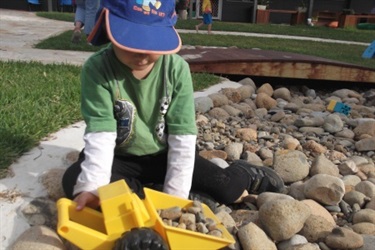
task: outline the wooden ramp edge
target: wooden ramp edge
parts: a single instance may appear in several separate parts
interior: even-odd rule
[[[286,52],[276,51],[262,50],[227,48],[203,48],[199,49],[182,49],[179,53],[189,64],[192,72],[197,73],[202,72],[229,75],[240,75],[269,77],[292,78],[320,80],[326,80],[350,82],[362,82],[375,84],[375,69],[360,66],[326,59],[318,57]]]

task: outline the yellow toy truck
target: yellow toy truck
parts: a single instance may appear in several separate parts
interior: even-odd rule
[[[142,250],[157,250],[161,249],[182,250],[182,249],[211,250],[223,248],[235,242],[232,236],[220,222],[207,205],[202,204],[203,212],[205,216],[214,220],[222,233],[222,238],[171,226],[165,225],[159,215],[157,210],[165,209],[176,206],[183,208],[190,207],[193,201],[183,199],[150,189],[146,188],[144,190],[146,198],[142,200],[134,193],[130,189],[125,181],[121,180],[102,187],[98,190],[101,206],[101,212],[90,208],[86,207],[81,211],[76,211],[76,202],[62,197],[57,203],[58,215],[58,221],[57,230],[60,236],[66,239],[81,249],[100,250],[120,249],[125,250],[135,249]]]

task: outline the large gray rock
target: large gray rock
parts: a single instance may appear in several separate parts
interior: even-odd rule
[[[285,183],[289,183],[299,181],[303,179],[308,176],[309,172],[310,166],[304,153],[296,150],[280,150],[275,153],[273,166],[274,170],[278,173]]]
[[[315,175],[305,182],[304,191],[305,197],[309,198],[326,205],[337,205],[342,199],[345,193],[345,188],[344,184],[342,180],[336,177],[324,174]]]
[[[255,224],[251,222],[251,223],[248,224],[240,228],[237,234],[241,244],[243,250],[265,250],[263,249],[272,250],[277,250],[277,248],[274,242],[268,237],[264,231]]]
[[[288,199],[282,199],[280,200],[276,200],[270,201],[264,204],[259,210],[259,219],[263,229],[273,240],[277,241],[281,241],[289,239],[298,232],[302,229],[305,222],[311,213],[310,208],[302,202],[296,200]]]

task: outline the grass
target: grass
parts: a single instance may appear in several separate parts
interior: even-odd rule
[[[34,62],[29,63],[21,62],[0,62],[0,119],[0,177],[4,177],[10,164],[39,143],[46,136],[81,119],[79,107],[80,91],[80,85],[79,81],[80,67],[69,65],[46,65]],[[375,68],[373,60],[365,60],[360,57],[364,50],[365,46],[334,44],[277,39],[234,36],[224,36],[216,35],[208,36],[204,34],[181,34],[184,44],[216,46],[236,46],[240,48],[256,48],[288,51],[317,56],[360,65]],[[290,26],[282,25],[256,25],[245,23],[229,23],[215,21],[213,30],[251,32],[290,35],[298,35],[370,43],[374,37],[374,31],[352,29],[331,29],[324,27]],[[75,45],[69,41],[73,31],[67,31],[58,36],[50,38],[37,44],[37,48],[83,51],[95,51],[99,48],[85,44]],[[207,74],[193,74],[194,87],[196,91],[206,88],[218,82],[219,76]],[[57,12],[37,12],[38,16],[64,21],[73,22],[73,14]],[[180,29],[193,29],[199,20],[179,20],[176,27]]]
[[[80,67],[69,65],[45,65],[34,62],[30,63],[18,62],[0,62],[0,86],[1,90],[0,95],[0,156],[0,176],[4,176],[6,172],[6,168],[21,155],[37,145],[41,139],[54,132],[75,122],[81,120],[79,105],[80,101],[80,85],[79,81]]]

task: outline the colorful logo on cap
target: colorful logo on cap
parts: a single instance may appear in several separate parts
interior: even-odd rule
[[[150,5],[154,6],[157,11],[161,6],[161,1],[153,0],[138,0],[135,2],[139,5],[141,5],[143,10],[147,12],[150,12],[151,10]],[[154,14],[158,14],[154,11],[156,10],[153,10]]]

